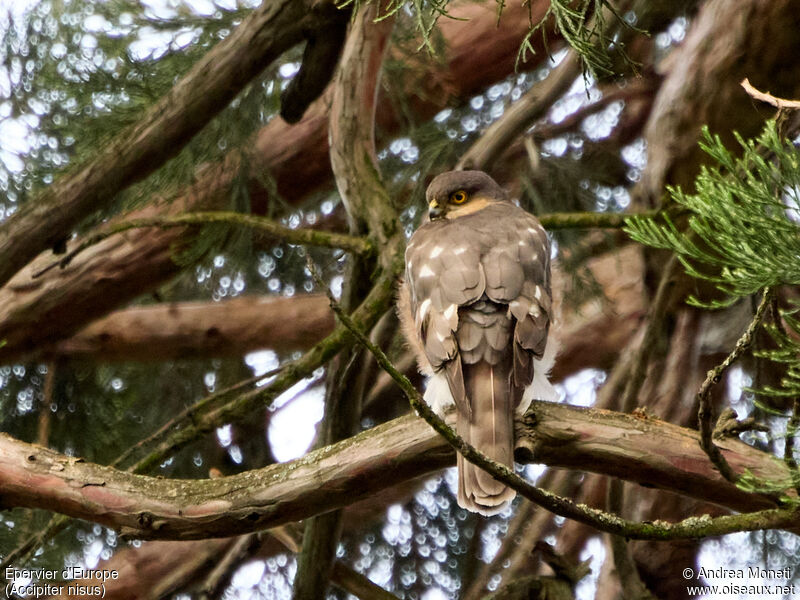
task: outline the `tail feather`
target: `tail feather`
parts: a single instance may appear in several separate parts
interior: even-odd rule
[[[514,405],[514,394],[511,383],[509,370],[501,364],[491,365],[484,360],[475,364],[463,366],[465,388],[471,408],[472,418],[458,410],[457,431],[464,440],[496,462],[513,468],[513,456],[514,434],[513,427]],[[486,515],[497,514],[514,498],[515,492],[478,467],[467,461],[459,454],[457,460],[459,480],[458,489],[458,502],[463,508]]]

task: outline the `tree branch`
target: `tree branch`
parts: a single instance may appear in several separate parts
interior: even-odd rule
[[[372,250],[370,243],[364,239],[340,233],[301,228],[293,229],[264,217],[234,212],[217,211],[213,212],[198,212],[169,216],[122,221],[86,238],[75,248],[58,261],[33,274],[33,278],[38,278],[56,266],[64,269],[79,254],[88,248],[99,243],[112,236],[132,229],[149,228],[153,227],[163,229],[190,226],[201,226],[209,224],[220,223],[240,226],[257,230],[272,237],[280,239],[289,243],[342,249],[358,254],[369,254]]]
[[[135,475],[90,463],[0,435],[0,495],[6,508],[21,506],[44,508],[100,523],[141,539],[192,539],[247,533],[300,519],[358,501],[409,478],[454,464],[453,451],[425,422],[410,414],[290,462],[215,480],[171,480]],[[536,402],[526,416],[518,419],[518,460],[591,471],[682,494],[741,511],[758,510],[772,505],[765,497],[744,492],[720,476],[711,466],[699,444],[699,433],[660,421],[605,411]],[[780,509],[722,518],[695,517],[676,524],[641,524],[633,531],[624,531],[617,521],[609,521],[603,527],[637,539],[679,539],[774,527],[790,528],[800,525],[792,509]],[[731,438],[718,443],[728,462],[740,469],[749,468],[757,477],[791,486],[791,477],[782,461]]]
[[[8,361],[3,350],[16,357],[36,349],[41,342],[48,343],[71,334],[94,318],[156,287],[180,271],[172,260],[171,245],[180,237],[182,244],[193,237],[193,232],[153,230],[144,235],[123,239],[111,239],[97,247],[66,270],[32,284],[29,275],[50,263],[52,256],[43,255],[0,290],[0,347],[5,339],[6,349],[0,349],[0,362]],[[495,10],[488,6],[467,3],[453,8],[451,14],[458,19],[441,20],[440,25],[447,47],[445,66],[437,60],[422,61],[420,78],[406,85],[417,118],[426,119],[449,104],[462,102],[488,85],[513,73],[517,49],[528,28],[528,7],[515,4],[507,6],[498,27]],[[274,119],[254,135],[248,160],[252,172],[270,173],[277,186],[277,193],[292,203],[298,203],[314,191],[331,184],[327,129],[330,101],[330,93],[312,105],[305,117],[293,128],[280,119]],[[228,203],[231,178],[242,171],[241,151],[237,149],[221,161],[198,169],[195,184],[178,192],[174,202],[163,202],[157,197],[140,215],[152,217],[166,207],[177,206],[181,211],[221,209]],[[396,131],[402,119],[392,110],[393,104],[384,97],[380,103],[380,122],[385,131]],[[254,210],[264,212],[269,200],[261,182],[251,181]],[[541,18],[549,4],[548,0],[536,0],[530,11],[534,22]],[[49,328],[36,327],[42,320],[51,323]],[[476,55],[486,64],[476,69]],[[543,57],[542,47],[537,45],[537,52]]]
[[[651,355],[656,346],[656,342],[663,329],[664,321],[674,285],[678,262],[677,257],[673,254],[665,266],[654,298],[650,306],[646,326],[642,340],[636,352],[624,392],[620,401],[620,407],[622,411],[627,413],[633,411],[636,406],[639,393],[646,377]]]
[[[325,297],[318,294],[299,294],[292,297],[260,296],[245,296],[218,302],[174,302],[123,309],[93,322],[73,336],[42,349],[42,354],[60,356],[88,356],[99,361],[129,360],[146,361],[193,357],[220,356],[241,356],[256,349],[270,348],[280,353],[307,349],[334,329],[334,316]]]
[[[566,92],[581,72],[580,61],[574,51],[570,50],[559,65],[543,80],[534,85],[520,100],[507,109],[503,116],[491,125],[462,156],[456,168],[490,170],[494,162],[515,138],[520,135],[548,110],[557,97]]]
[[[253,11],[226,39],[220,42],[193,66],[189,72],[134,125],[122,131],[92,158],[59,179],[0,226],[0,287],[21,268],[43,250],[69,235],[73,227],[92,212],[111,203],[117,193],[152,173],[182,149],[184,145],[235,97],[242,88],[282,53],[301,41],[305,30],[322,27],[338,10],[333,3],[289,0],[269,0]]]
[[[91,321],[116,307],[152,290],[182,270],[174,261],[175,247],[184,248],[195,239],[190,227],[167,229],[151,229],[112,237],[86,251],[65,269],[54,270],[34,281],[32,275],[52,262],[52,256],[45,252],[18,273],[0,291],[0,338],[8,341],[0,350],[0,362],[6,362],[34,353],[44,346],[71,335]],[[133,219],[221,208],[229,194],[231,183],[237,171],[230,161],[224,161],[218,165],[203,170],[197,175],[202,180],[180,193],[155,202],[126,216]],[[49,327],[40,327],[44,321]]]
[[[401,373],[397,371],[382,351],[373,344],[353,323],[331,297],[332,307],[343,323],[373,355],[380,366],[389,373],[402,389],[413,409],[438,433],[465,458],[527,498],[553,513],[591,526],[602,531],[635,539],[664,540],[703,537],[709,533],[697,535],[689,533],[696,528],[707,531],[710,524],[707,519],[699,524],[694,518],[675,523],[641,523],[628,521],[618,516],[580,504],[542,489],[531,484],[508,467],[494,461],[467,443],[428,406],[411,382]],[[731,527],[761,527],[765,519],[771,522],[779,521],[794,522],[800,512],[800,504],[793,509],[780,510],[774,509],[743,515],[741,520],[723,517],[712,519],[715,531],[731,532]]]
[[[767,288],[752,321],[737,342],[734,348],[721,364],[710,370],[697,395],[699,405],[698,416],[701,436],[700,440],[702,448],[719,471],[726,479],[734,483],[738,480],[740,475],[734,471],[712,439],[713,429],[713,415],[711,399],[711,392],[714,386],[721,381],[722,377],[727,370],[751,345],[756,331],[760,325],[770,304],[773,293],[773,289]]]
[[[366,231],[379,249],[378,266],[388,272],[399,273],[399,261],[405,241],[394,209],[380,177],[375,150],[375,122],[377,91],[385,54],[394,25],[394,18],[379,19],[379,3],[362,6],[351,28],[344,46],[340,68],[336,76],[329,123],[330,159],[337,187],[347,212],[350,232],[354,234]],[[334,565],[342,528],[342,511],[334,510],[307,520],[293,588],[293,600],[315,600],[325,596]],[[357,348],[339,354],[329,367],[325,398],[325,413],[317,444],[331,444],[347,437],[357,430],[365,387],[357,385],[357,366],[361,363],[363,349]],[[377,265],[360,257],[352,257],[348,264],[342,295],[343,306],[349,311],[355,302],[363,297],[365,285]]]

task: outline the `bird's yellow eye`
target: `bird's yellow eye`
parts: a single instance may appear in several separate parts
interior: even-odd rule
[[[455,204],[460,204],[466,202],[468,196],[465,190],[460,190],[455,192],[450,195],[450,201]]]

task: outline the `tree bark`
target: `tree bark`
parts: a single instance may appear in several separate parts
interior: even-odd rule
[[[453,452],[422,420],[407,415],[294,461],[215,480],[170,480],[141,476],[90,463],[2,435],[0,439],[0,494],[5,508],[20,507],[44,508],[119,529],[123,534],[143,539],[191,539],[226,536],[272,527],[345,506],[405,480],[455,463]],[[767,508],[773,504],[762,496],[739,489],[717,474],[700,446],[697,432],[646,417],[539,402],[518,422],[518,460],[610,475],[651,487],[669,490],[739,511]],[[729,439],[719,442],[728,462],[739,472],[749,468],[757,477],[791,486],[784,463],[737,440]]]
[[[720,135],[728,148],[738,148],[732,132],[737,131],[746,138],[757,134],[766,118],[774,114],[774,110],[750,99],[739,83],[747,76],[756,87],[786,98],[796,98],[800,93],[800,70],[794,57],[800,53],[800,38],[795,34],[800,26],[800,4],[795,0],[745,0],[738,2],[714,0],[703,5],[682,44],[666,61],[667,76],[657,96],[645,134],[648,148],[648,163],[638,191],[649,205],[657,204],[667,185],[678,185],[692,191],[695,177],[707,156],[697,145],[702,125],[708,125],[712,133]]]
[[[437,23],[446,47],[444,61],[420,52],[409,56],[401,50],[390,49],[390,59],[407,65],[410,78],[402,81],[402,94],[407,98],[417,122],[424,122],[444,108],[464,102],[490,85],[514,73],[520,43],[529,29],[529,22],[538,23],[543,17],[549,5],[549,0],[533,0],[529,5],[522,2],[507,2],[499,21],[495,6],[475,3],[455,3],[447,9],[453,18],[443,18]],[[275,179],[278,193],[290,202],[294,202],[332,183],[327,130],[332,91],[330,86],[324,95],[310,106],[303,119],[294,127],[276,118],[257,133],[252,161],[255,167],[268,170]],[[376,119],[378,127],[386,134],[397,131],[403,120],[387,92],[379,92]],[[536,62],[544,62],[546,55],[541,36],[534,36],[531,41],[536,51]],[[255,205],[266,206],[266,193],[260,185],[253,183],[252,189]],[[549,43],[559,40],[559,36],[548,29]],[[411,47],[419,46],[420,40],[409,41]]]
[[[397,217],[380,179],[375,150],[375,120],[377,89],[385,54],[394,25],[394,17],[375,22],[378,12],[376,3],[364,7],[352,26],[343,50],[341,64],[334,83],[334,92],[329,124],[332,169],[347,212],[350,233],[354,236],[367,231],[382,251],[378,259],[381,266],[389,269],[403,244],[397,234]],[[362,363],[364,349],[359,346],[342,351],[329,365],[325,399],[325,414],[319,437],[320,445],[332,444],[348,437],[357,431],[365,389],[358,385],[359,375],[357,366]],[[326,595],[342,530],[342,510],[335,510],[309,518],[305,524],[302,550],[299,556],[293,591],[293,600],[316,600]],[[369,290],[368,283],[376,263],[361,256],[350,256],[340,305],[343,311],[350,312]]]
[[[212,565],[229,548],[236,538],[221,538],[219,539],[188,542],[166,541],[156,541],[147,543],[138,548],[126,548],[117,552],[111,559],[100,564],[97,568],[116,571],[119,576],[115,579],[109,579],[104,583],[105,593],[103,597],[109,600],[159,600],[179,591],[190,581]],[[90,586],[97,585],[97,580],[78,579],[73,581],[67,581],[63,584],[65,593],[49,597],[53,600],[72,600],[96,598],[97,596],[67,593],[70,584]]]
[[[87,249],[63,269],[53,269],[35,279],[33,275],[57,259],[49,252],[43,253],[12,278],[0,291],[0,338],[6,342],[0,349],[0,363],[21,358],[71,335],[89,322],[102,316],[114,308],[154,289],[181,271],[173,258],[175,249],[191,242],[197,233],[188,228],[154,229],[130,231],[107,239]],[[187,210],[200,210],[220,207],[217,203],[224,199],[235,174],[227,161],[212,168],[208,180],[194,185],[169,201],[159,200],[127,216],[134,218],[145,218],[160,214],[175,214]]]
[[[43,355],[87,357],[103,361],[125,360],[156,361],[181,358],[237,356],[262,348],[270,348],[280,353],[307,349],[331,332],[336,324],[327,297],[320,295],[298,295],[293,297],[247,296],[219,302],[179,302],[128,308],[95,321],[75,335],[42,350]]]

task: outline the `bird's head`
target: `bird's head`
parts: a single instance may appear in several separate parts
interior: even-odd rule
[[[451,219],[473,213],[484,208],[491,203],[506,200],[506,193],[489,175],[482,171],[451,171],[440,174],[433,179],[427,189],[426,198],[429,208],[429,216],[431,220],[444,218]]]

